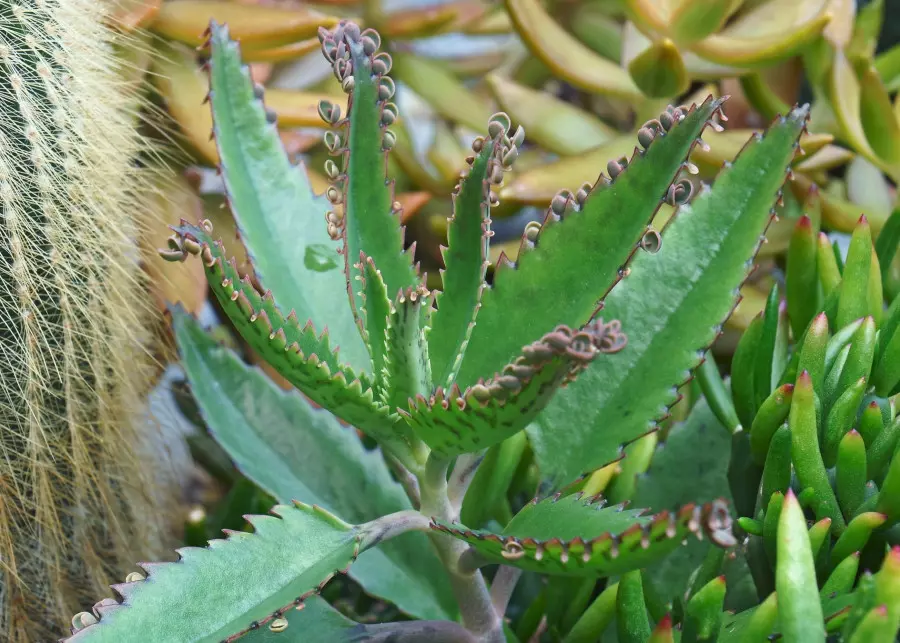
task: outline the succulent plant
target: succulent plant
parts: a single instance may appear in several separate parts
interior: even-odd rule
[[[771,220],[806,126],[808,108],[793,109],[751,140],[711,185],[692,186],[692,151],[705,149],[701,134],[724,119],[721,98],[666,110],[639,129],[634,154],[611,160],[597,181],[554,195],[542,223],[527,226],[515,262],[502,256],[488,284],[486,269],[497,194],[524,141],[524,131],[502,112],[489,117],[486,136],[476,138],[454,191],[439,293],[419,273],[415,244],[406,247],[400,209],[385,171],[397,140],[391,55],[379,52],[379,33],[344,21],[318,33],[322,50],[348,97],[346,114],[331,100],[320,101],[317,111],[328,124],[326,175],[334,182],[322,198],[313,194],[303,169],[289,162],[268,109],[226,27],[210,24],[206,51],[215,144],[227,195],[253,270],[242,275],[208,220],[180,222],[161,255],[177,263],[196,255],[223,313],[250,348],[300,393],[282,391],[176,307],[172,314],[182,359],[201,417],[239,469],[275,498],[274,517],[248,516],[256,533],[234,532],[204,548],[183,548],[178,563],[150,563],[115,587],[117,599],[105,599],[73,618],[73,640],[156,640],[211,641],[279,637],[303,640],[496,641],[530,639],[538,628],[567,641],[596,641],[614,619],[619,641],[669,641],[680,628],[681,640],[760,639],[778,631],[789,641],[802,640],[802,622],[823,633],[842,618],[847,636],[897,630],[897,551],[856,589],[845,579],[820,603],[813,556],[826,542],[827,530],[817,526],[808,538],[803,511],[811,493],[786,494],[775,526],[777,563],[765,562],[778,594],[733,617],[725,610],[724,560],[750,560],[735,537],[726,501],[671,502],[672,485],[646,486],[665,464],[664,450],[646,477],[635,477],[657,441],[656,429],[697,367],[722,328]],[[339,571],[413,619],[377,624],[353,624],[315,596]],[[682,583],[679,601],[656,600],[649,571],[683,553],[682,542],[691,535],[702,536],[702,565]],[[545,576],[573,605],[535,606],[511,631],[503,617],[519,579]],[[719,379],[706,375],[702,382],[718,386],[667,439],[667,450],[692,431],[703,431],[728,398]],[[540,474],[525,463],[525,487],[540,494],[515,512],[485,502],[507,497],[527,449]],[[739,453],[731,459],[732,496],[741,516],[744,486],[756,492],[760,478]],[[652,225],[662,204],[678,208],[660,229]],[[783,362],[771,359],[765,375],[771,383]],[[499,563],[488,587],[484,570]],[[779,346],[777,327],[764,340]],[[621,469],[610,486],[610,467]],[[359,434],[378,446],[367,450]]]
[[[4,84],[0,149],[0,281],[0,454],[0,639],[15,642],[52,640],[66,632],[72,612],[127,569],[136,556],[159,556],[169,544],[168,521],[161,514],[160,498],[172,492],[163,483],[142,402],[155,374],[150,333],[163,317],[146,304],[144,285],[135,259],[146,176],[133,162],[144,146],[133,125],[128,87],[122,83],[112,49],[116,36],[105,24],[110,4],[77,1],[6,4],[0,10],[0,75]]]

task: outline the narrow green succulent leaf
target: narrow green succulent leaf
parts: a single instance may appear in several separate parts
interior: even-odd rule
[[[876,598],[879,602],[887,607],[889,620],[891,624],[891,633],[894,634],[900,626],[900,547],[894,546],[886,555],[881,567],[875,578],[875,588]]]
[[[400,411],[417,435],[436,452],[446,457],[482,450],[506,439],[524,429],[544,408],[562,386],[577,377],[594,358],[606,359],[623,348],[627,341],[617,320],[607,323],[600,318],[592,321],[580,331],[574,332],[564,326],[559,326],[538,341],[524,347],[519,357],[488,381],[481,381],[463,391],[455,384],[448,390],[439,387],[429,398],[419,394],[409,405],[409,411]]]
[[[721,626],[726,589],[725,576],[720,576],[710,581],[691,597],[686,606],[681,641],[685,643],[698,643],[704,641],[716,641]]]
[[[388,376],[386,363],[387,357],[387,334],[388,320],[391,310],[390,298],[381,272],[377,267],[371,257],[367,257],[364,253],[360,253],[359,260],[351,270],[351,286],[359,293],[359,325],[371,358],[374,385],[383,401]]]
[[[808,373],[802,372],[795,386],[793,399],[789,416],[789,423],[792,439],[792,458],[796,474],[802,489],[811,488],[815,494],[815,513],[818,518],[828,517],[832,519],[834,532],[839,535],[843,532],[845,524],[827,474],[820,451],[813,389]]]
[[[900,297],[896,297],[890,305],[884,316],[880,331],[878,344],[874,361],[877,366],[884,360],[884,355],[900,328]]]
[[[871,373],[876,347],[876,325],[874,319],[870,316],[866,316],[858,330],[852,336],[850,342],[851,349],[839,379],[838,390],[842,392],[852,386],[861,378],[868,379]]]
[[[764,639],[756,638],[743,638],[751,628],[750,624],[756,620],[756,616],[760,610],[765,609],[770,612],[780,612],[780,598],[775,599],[773,594],[759,606],[745,610],[735,615],[726,614],[723,623],[719,638],[717,643],[764,643]],[[822,610],[825,615],[824,620],[827,632],[839,630],[855,598],[855,593],[832,596],[822,600]],[[779,618],[776,618],[768,640],[783,640],[782,629]]]
[[[314,194],[303,166],[293,166],[283,148],[278,133],[253,85],[248,68],[242,64],[239,45],[229,38],[228,27],[213,22],[210,27],[210,97],[214,126],[213,133],[221,161],[220,167],[231,209],[243,241],[252,260],[255,275],[285,310],[294,309],[301,320],[310,320],[319,328],[327,327],[334,343],[340,346],[342,359],[359,373],[368,367],[366,349],[356,329],[351,310],[344,299],[335,295],[346,288],[337,245],[328,235],[324,217],[329,207],[327,200]]]
[[[852,635],[866,614],[877,605],[875,576],[870,571],[864,571],[857,583],[857,587],[851,596],[853,597],[851,608],[842,628],[841,632],[843,640],[849,640]]]
[[[784,502],[784,494],[780,492],[775,492],[770,497],[767,503],[763,520],[763,538],[765,550],[768,560],[774,563],[777,562],[777,540],[778,526]]]
[[[791,437],[789,428],[785,425],[779,428],[772,437],[766,457],[756,507],[755,515],[765,508],[766,504],[775,492],[785,493],[789,487],[792,473],[791,456]]]
[[[708,122],[721,108],[722,102],[710,99],[701,105],[661,116],[672,127],[662,135],[654,136],[651,130],[646,151],[636,151],[624,170],[621,161],[609,163],[615,177],[613,181],[601,176],[593,186],[586,186],[576,193],[562,192],[554,198],[534,248],[521,252],[514,267],[499,265],[492,286],[484,291],[481,305],[458,376],[460,386],[469,386],[482,377],[488,377],[513,359],[521,347],[539,338],[558,323],[576,328],[588,322],[631,255],[657,210],[672,187],[672,183]],[[582,270],[586,261],[591,263],[591,271]],[[572,274],[581,276],[572,282]],[[543,304],[553,300],[553,307]]]
[[[808,533],[810,542],[810,548],[813,554],[814,558],[818,558],[823,551],[823,546],[827,541],[832,521],[828,518],[824,518],[815,523],[811,526]]]
[[[835,370],[834,365],[840,352],[846,348],[854,334],[857,332],[864,322],[864,318],[860,318],[845,326],[838,328],[834,335],[829,339],[826,347],[825,360],[825,372],[829,373]]]
[[[647,641],[651,633],[644,596],[640,571],[636,570],[627,572],[620,578],[616,601],[616,620],[617,640],[621,643],[643,643]]]
[[[846,529],[834,545],[831,554],[831,562],[834,566],[855,552],[861,551],[867,543],[873,531],[885,523],[886,518],[885,514],[874,512],[866,512],[856,515],[849,523]]]
[[[805,520],[799,504],[793,493],[788,492],[779,521],[777,542],[776,589],[778,595],[779,611],[783,640],[797,643],[819,643],[825,640],[825,632],[823,611],[818,592],[815,567]]]
[[[863,410],[860,414],[858,425],[858,430],[867,448],[871,446],[884,429],[885,425],[885,420],[880,406],[877,400],[872,400]]]
[[[616,503],[628,501],[633,497],[638,476],[645,473],[651,462],[659,437],[654,433],[648,433],[625,446],[622,459],[620,463],[618,472],[604,493],[610,502]]]
[[[173,324],[184,367],[191,384],[191,391],[208,428],[242,473],[283,504],[297,500],[322,507],[358,524],[389,514],[413,508],[401,486],[394,481],[381,454],[366,451],[353,431],[343,428],[331,413],[314,408],[297,394],[280,391],[263,373],[242,363],[229,349],[220,346],[183,311],[173,311]],[[394,603],[402,610],[419,618],[454,619],[457,611],[444,568],[422,533],[407,533],[363,554],[348,573],[369,593]]]
[[[799,219],[792,236],[787,254],[786,281],[786,298],[791,327],[795,337],[799,337],[820,309],[821,296],[817,272],[816,249],[816,232],[809,217],[805,215]]]
[[[843,272],[841,284],[841,293],[838,306],[837,322],[837,328],[842,328],[853,321],[866,316],[868,310],[867,301],[867,287],[873,250],[870,227],[867,220],[863,214],[854,229],[849,246],[846,264]]]
[[[893,643],[895,640],[896,628],[891,627],[887,606],[883,605],[879,605],[868,612],[862,619],[849,640],[849,643]]]
[[[311,324],[301,327],[294,315],[284,316],[269,293],[261,296],[247,278],[241,279],[234,264],[225,260],[225,251],[221,241],[213,242],[210,226],[197,227],[184,222],[176,230],[174,242],[184,248],[185,252],[196,252],[203,263],[209,284],[225,313],[248,344],[282,376],[316,403],[370,435],[410,467],[420,468],[413,454],[414,435],[400,418],[391,414],[390,409],[374,401],[372,388],[366,376],[356,374],[338,361],[329,344],[327,334],[317,335]]]
[[[763,325],[763,318],[761,314],[752,320],[738,342],[732,361],[732,370],[731,383],[733,402],[743,426],[752,426],[757,412],[754,389],[755,377],[755,357]]]
[[[648,643],[673,643],[675,642],[671,615],[667,614],[661,618],[652,632],[647,642]]]
[[[503,157],[507,150],[515,148],[504,145],[503,140],[507,127],[502,127],[502,131],[487,139],[480,139],[474,146],[480,148],[470,160],[466,175],[455,188],[453,198],[453,215],[448,221],[448,246],[442,251],[445,267],[442,273],[442,292],[436,299],[438,307],[431,320],[428,341],[434,380],[440,386],[449,387],[461,362],[476,314],[482,290],[488,261],[488,249],[490,228],[491,186],[496,173],[502,173]]]
[[[891,394],[900,382],[900,332],[894,332],[892,337],[888,339],[878,362],[872,374],[872,384],[874,385],[876,394],[886,397]]]
[[[412,263],[412,251],[404,252],[404,231],[394,204],[393,181],[386,178],[387,155],[395,140],[394,134],[387,129],[397,116],[396,106],[388,102],[392,95],[394,86],[387,76],[391,65],[391,57],[385,53],[376,53],[381,39],[372,29],[361,33],[358,26],[343,20],[332,32],[320,30],[320,38],[326,58],[342,80],[342,86],[350,95],[346,120],[337,120],[332,109],[330,115],[338,128],[326,143],[332,152],[342,157],[342,172],[333,171],[336,202],[343,202],[343,216],[333,218],[343,238],[346,276],[349,284],[353,263],[363,254],[372,258],[382,275],[389,294],[417,285],[419,280]],[[357,310],[362,308],[361,296],[354,290],[350,296]],[[337,53],[346,50],[348,59]]]
[[[734,433],[741,429],[740,421],[732,403],[731,397],[726,387],[714,358],[709,353],[696,370],[697,378],[704,396],[713,412],[725,428]]]
[[[853,552],[851,555],[847,556],[839,563],[834,568],[823,585],[820,591],[820,597],[823,598],[833,595],[847,593],[851,591],[855,582],[859,566],[860,557],[859,552]]]
[[[391,306],[387,336],[387,352],[386,359],[388,378],[388,390],[386,394],[386,402],[390,408],[401,408],[409,405],[410,401],[417,396],[421,396],[431,391],[432,385],[428,348],[425,336],[426,317],[431,308],[431,293],[421,285],[418,289],[408,289],[399,293]]]
[[[865,486],[868,479],[865,442],[861,434],[855,430],[851,430],[840,441],[835,470],[835,487],[839,504],[846,519],[851,519],[865,499]]]
[[[776,624],[778,616],[778,611],[777,594],[773,592],[755,609],[741,632],[740,643],[768,643],[771,639],[771,635]]]
[[[828,319],[825,313],[821,313],[812,320],[799,348],[799,358],[797,370],[797,374],[805,371],[809,373],[816,395],[821,399],[824,394],[824,384],[827,371],[827,362],[829,339],[830,340]]]
[[[433,528],[468,543],[487,560],[547,574],[581,576],[609,576],[639,569],[656,562],[679,547],[686,536],[703,534],[721,546],[729,546],[735,542],[730,530],[731,521],[726,503],[718,501],[701,506],[689,505],[673,512],[665,511],[654,516],[641,516],[641,510],[626,510],[620,506],[604,507],[598,496],[587,498],[578,493],[560,498],[556,496],[527,505],[500,533],[472,529],[433,520]]]
[[[636,85],[646,96],[654,98],[665,98],[682,94],[690,87],[690,78],[681,55],[675,43],[668,39],[663,39],[652,44],[628,63],[628,70]]]
[[[770,443],[775,433],[787,419],[790,411],[794,388],[794,384],[784,384],[773,391],[760,407],[751,425],[749,443],[752,455],[756,463],[760,465],[765,464]]]
[[[778,287],[776,283],[770,290],[763,314],[763,322],[756,348],[756,354],[754,366],[754,407],[758,409],[771,393],[773,364],[773,359],[775,354],[780,312],[780,303]]]
[[[606,629],[613,621],[615,617],[615,611],[618,595],[619,583],[614,583],[607,586],[585,611],[564,638],[562,643],[593,643],[600,639]]]
[[[527,436],[521,431],[489,449],[484,459],[479,466],[464,499],[460,516],[461,522],[474,527],[480,527],[486,523],[496,508],[505,498],[510,485],[520,464],[527,445]]]
[[[67,640],[75,642],[192,641],[199,643],[216,643],[251,629],[252,624],[266,625],[275,613],[293,607],[353,561],[360,552],[362,531],[317,507],[295,502],[294,506],[278,505],[272,510],[276,516],[248,516],[256,533],[231,532],[225,540],[214,540],[205,548],[186,547],[178,551],[181,557],[178,562],[143,564],[147,579],[113,586],[123,600],[98,609],[101,615],[99,622],[81,630]]]
[[[876,504],[876,511],[887,515],[887,523],[889,526],[895,524],[900,518],[900,457],[895,452],[882,485],[878,494],[878,500]]]
[[[841,392],[839,385],[839,381],[851,349],[851,345],[847,344],[843,348],[838,354],[832,367],[825,380],[824,392],[824,396],[821,400],[817,400],[817,403],[821,402],[821,412],[826,415],[832,404],[838,397]]]
[[[860,378],[844,391],[831,407],[828,413],[824,429],[822,448],[822,458],[827,468],[833,467],[837,461],[839,444],[855,422],[858,410],[866,389],[867,382],[865,378]]]
[[[656,588],[650,581],[653,572],[645,568],[640,571],[644,598],[651,620],[658,621],[671,612],[672,608],[672,602],[668,600],[656,590]],[[720,548],[712,548],[717,552],[721,553],[724,557],[724,550]]]
[[[896,208],[892,213],[885,223],[878,235],[875,241],[875,250],[881,272],[883,283],[887,283],[889,278],[888,275],[891,265],[900,245],[900,208]]]
[[[768,222],[805,123],[806,110],[799,109],[774,123],[764,136],[754,136],[729,168],[722,171],[712,189],[703,188],[690,205],[684,205],[663,231],[663,245],[656,255],[639,250],[629,265],[629,274],[604,299],[604,314],[620,319],[628,337],[627,350],[594,363],[575,382],[559,393],[529,431],[543,475],[557,487],[585,471],[595,469],[617,458],[619,446],[653,429],[663,409],[677,401],[676,389],[699,362],[699,354],[716,338],[720,323],[728,317],[736,302],[737,289],[747,275],[747,260],[753,256]],[[742,426],[749,427],[753,419],[745,420],[733,396]],[[637,163],[620,177],[638,169]]]
[[[887,468],[896,449],[898,442],[900,442],[900,417],[893,422],[886,426],[867,449],[868,479],[873,480],[879,480]]]

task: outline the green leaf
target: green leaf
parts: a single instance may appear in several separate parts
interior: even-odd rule
[[[379,452],[367,452],[352,430],[343,428],[328,411],[315,409],[296,393],[284,393],[259,371],[243,364],[231,351],[216,344],[185,312],[175,309],[172,319],[184,367],[191,383],[191,389],[207,426],[244,475],[284,504],[297,500],[317,505],[359,524],[413,507],[399,484],[395,482]],[[349,573],[367,592],[396,604],[401,610],[420,618],[455,618],[456,607],[443,566],[423,534],[412,532],[381,543],[379,547],[364,553]]]
[[[819,598],[815,567],[805,518],[796,497],[789,491],[785,499],[778,526],[777,548],[776,583],[782,632],[785,640],[799,643],[807,641],[811,643],[825,640],[822,605]]]
[[[619,643],[643,643],[647,641],[651,634],[650,626],[645,602],[641,575],[638,569],[624,573],[620,580],[616,598],[616,627]]]
[[[546,406],[554,394],[579,374],[600,353],[601,359],[624,348],[627,341],[616,321],[606,324],[599,317],[577,333],[561,325],[538,341],[524,347],[521,356],[488,381],[481,381],[463,392],[456,384],[448,391],[439,387],[429,398],[419,395],[410,403],[410,411],[400,411],[420,438],[436,452],[448,458],[464,453],[479,451],[502,441],[524,429]]]
[[[334,180],[336,203],[343,202],[343,217],[336,217],[343,240],[346,275],[349,283],[353,264],[363,253],[372,259],[382,273],[389,294],[418,284],[419,278],[412,264],[412,251],[405,252],[403,247],[404,229],[394,208],[394,183],[385,176],[388,153],[396,138],[387,128],[397,117],[396,105],[387,101],[393,96],[394,84],[387,76],[392,64],[390,54],[377,52],[381,37],[371,29],[361,33],[358,26],[351,22],[342,21],[333,31],[319,30],[324,55],[332,64],[350,98],[347,117],[343,120],[330,119],[338,128],[325,140],[331,154],[342,156],[342,172],[329,165],[325,170]],[[352,289],[352,300],[357,310],[362,308],[361,295]],[[338,57],[338,51],[345,48],[350,58]]]
[[[681,55],[675,43],[668,39],[663,39],[652,44],[628,63],[628,70],[635,83],[646,96],[656,98],[665,98],[682,94],[690,87],[690,78]]]
[[[632,504],[656,512],[667,510],[693,502],[709,502],[728,492],[727,472],[731,446],[731,439],[710,409],[706,401],[702,399],[694,405],[686,421],[673,427],[664,442],[659,445],[647,472],[638,478]],[[670,600],[683,593],[691,573],[703,561],[710,544],[705,541],[691,541],[649,569],[649,580],[664,599]]]
[[[602,176],[593,186],[586,185],[575,194],[564,190],[554,198],[534,248],[520,253],[515,267],[498,265],[492,287],[484,291],[478,315],[458,377],[459,386],[470,386],[480,377],[488,377],[511,361],[523,346],[535,340],[559,323],[576,329],[588,322],[596,311],[597,304],[617,279],[667,193],[677,193],[672,183],[709,120],[721,107],[722,102],[709,99],[698,107],[661,116],[671,128],[651,142],[645,151],[636,151],[623,172],[621,161],[609,164],[617,176],[612,182]],[[592,270],[583,270],[589,260]]]
[[[725,577],[721,576],[711,580],[692,596],[686,605],[684,626],[681,640],[685,643],[691,643],[703,641],[712,641],[716,639],[721,626],[726,589]]]
[[[431,371],[427,344],[425,338],[426,316],[431,309],[431,293],[421,285],[418,289],[409,289],[400,292],[392,303],[387,332],[387,350],[386,361],[388,377],[388,389],[386,393],[386,403],[392,408],[407,406],[413,398],[429,393],[432,388]]]
[[[225,313],[248,344],[281,375],[316,403],[370,435],[410,467],[418,468],[417,460],[413,455],[414,436],[399,417],[391,414],[390,409],[373,401],[374,393],[366,375],[357,375],[348,367],[340,364],[330,347],[326,333],[318,336],[310,323],[301,328],[294,315],[284,317],[269,292],[261,297],[247,277],[241,280],[233,261],[226,263],[224,247],[220,241],[212,242],[211,227],[196,227],[182,221],[170,243],[187,252],[198,254],[202,260],[209,284]]]
[[[346,288],[337,244],[328,236],[324,218],[329,205],[323,197],[314,195],[303,167],[291,164],[282,146],[276,126],[269,119],[262,99],[256,95],[248,68],[241,63],[239,44],[229,39],[228,27],[213,22],[210,27],[210,100],[214,124],[213,133],[221,161],[220,166],[228,199],[242,239],[252,260],[256,276],[286,310],[294,309],[301,320],[311,320],[319,328],[328,328],[333,341],[340,346],[342,359],[360,373],[369,366],[366,350],[354,323],[351,309],[343,298],[335,295]]]
[[[248,516],[256,533],[231,532],[225,540],[212,540],[207,548],[181,548],[179,562],[142,564],[148,576],[144,580],[112,586],[124,602],[99,607],[100,622],[81,630],[67,640],[98,642],[191,641],[199,643],[215,643],[251,629],[253,623],[264,625],[278,612],[293,607],[353,561],[359,552],[363,532],[317,507],[297,503],[293,506],[278,505],[272,510],[277,516]]]
[[[735,541],[730,531],[731,522],[726,503],[718,501],[703,506],[689,505],[671,513],[666,511],[653,516],[641,516],[641,510],[627,510],[619,505],[604,508],[599,496],[587,498],[578,493],[563,497],[556,496],[527,504],[499,534],[486,530],[470,530],[461,525],[453,525],[440,521],[433,521],[433,528],[468,543],[488,560],[540,573],[579,576],[608,576],[642,568],[657,561],[677,548],[688,535],[704,533],[715,542],[725,546]]]
[[[239,639],[243,643],[340,643],[345,641],[349,643],[355,639],[358,632],[366,627],[349,619],[336,610],[322,598],[315,594],[305,599],[301,609],[290,609],[283,613],[282,618],[288,622],[287,628],[278,632],[272,631],[269,626],[263,626],[251,631]]]
[[[877,236],[875,243],[875,248],[882,276],[882,282],[887,283],[891,265],[900,245],[900,208],[896,208],[892,213]]]
[[[800,108],[774,124],[765,135],[752,138],[730,168],[722,172],[712,189],[703,189],[690,205],[684,206],[663,231],[662,249],[656,254],[638,251],[632,260],[629,274],[605,297],[604,316],[619,319],[628,337],[627,349],[592,364],[583,375],[558,395],[529,431],[543,475],[555,486],[616,459],[621,445],[653,429],[665,410],[677,400],[676,389],[699,362],[703,351],[717,337],[721,324],[735,306],[737,289],[748,273],[748,259],[754,255],[767,224],[806,119],[806,111]]]
[[[836,327],[839,329],[868,314],[867,291],[867,286],[870,274],[870,265],[872,258],[872,245],[870,227],[864,215],[860,219],[852,234],[841,282],[841,292],[839,300]]]
[[[375,265],[373,259],[360,252],[359,262],[355,263],[351,271],[354,279],[359,281],[359,318],[358,322],[372,361],[373,377],[380,401],[384,401],[385,381],[387,375],[386,364],[388,319],[391,309],[390,298],[382,275]]]
[[[509,125],[507,117],[498,121],[495,116],[488,127],[501,130],[487,140],[478,138],[472,149],[479,148],[474,157],[470,156],[466,176],[458,183],[453,196],[453,215],[448,221],[448,246],[442,250],[445,268],[442,272],[442,292],[437,297],[437,310],[433,313],[427,338],[434,380],[440,386],[449,387],[458,369],[472,329],[482,290],[488,261],[488,242],[490,230],[491,179],[503,171],[503,156],[516,145],[506,146],[503,140]]]

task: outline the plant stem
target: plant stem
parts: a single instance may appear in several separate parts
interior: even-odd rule
[[[448,621],[409,621],[365,626],[364,638],[357,639],[369,643],[419,643],[423,641],[430,643],[477,643],[477,639],[465,628],[456,623]]]
[[[417,509],[421,506],[421,499],[418,479],[393,455],[387,452],[384,452],[386,462],[400,483],[414,507]]]
[[[375,546],[382,541],[390,539],[409,531],[430,531],[430,521],[427,517],[416,510],[406,510],[386,515],[360,526],[363,535],[360,547],[362,551]]]
[[[450,481],[448,487],[448,496],[455,512],[459,512],[467,490],[472,481],[479,466],[484,459],[485,452],[474,454],[465,454],[458,457],[450,477]]]
[[[466,572],[459,568],[459,558],[469,547],[465,542],[433,531],[429,536],[440,558],[448,571],[452,589],[459,605],[463,623],[479,643],[506,643],[501,619],[495,612],[485,581],[480,571]],[[458,517],[458,508],[454,509],[448,495],[447,476],[449,461],[432,453],[426,464],[424,475],[420,479],[422,501],[421,514],[447,521],[455,521]]]
[[[522,573],[521,569],[505,565],[501,565],[493,579],[490,590],[491,598],[494,609],[497,615],[502,618],[506,611],[509,602]]]

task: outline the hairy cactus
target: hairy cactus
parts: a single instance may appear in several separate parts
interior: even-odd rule
[[[112,33],[105,25],[110,4],[79,0],[49,0],[38,2],[5,2],[0,9],[0,72],[3,88],[0,109],[0,379],[0,637],[9,641],[46,641],[62,633],[72,613],[112,579],[122,575],[135,557],[158,551],[159,529],[147,483],[143,437],[136,429],[153,365],[148,353],[146,330],[154,315],[145,300],[136,253],[134,215],[141,177],[132,163],[140,144],[133,125],[133,97],[123,89],[110,48]]]
[[[225,27],[211,23],[207,53],[214,132],[225,188],[263,293],[229,260],[208,219],[176,225],[162,256],[176,262],[198,257],[221,309],[248,345],[309,399],[282,392],[214,340],[180,309],[173,314],[181,355],[202,417],[243,472],[276,498],[275,517],[250,516],[255,533],[233,532],[204,549],[184,548],[177,564],[144,564],[145,573],[113,587],[119,600],[105,599],[73,618],[73,641],[214,640],[313,632],[327,641],[361,636],[375,640],[418,641],[438,634],[445,641],[497,643],[515,638],[504,630],[503,613],[522,570],[549,575],[565,584],[619,575],[621,623],[649,623],[639,590],[643,568],[659,563],[694,535],[720,549],[736,546],[726,501],[655,503],[653,516],[598,496],[595,475],[622,457],[623,446],[653,433],[737,302],[737,292],[770,221],[805,127],[807,109],[796,108],[752,139],[711,186],[693,183],[690,156],[707,126],[720,127],[722,101],[712,99],[687,107],[669,107],[641,128],[634,154],[610,162],[596,181],[553,197],[542,223],[526,229],[516,261],[502,257],[490,283],[485,278],[496,193],[525,139],[504,112],[490,117],[484,137],[476,138],[454,191],[440,296],[427,289],[404,234],[385,163],[396,140],[391,55],[379,53],[380,35],[348,21],[318,33],[322,50],[349,99],[346,116],[331,100],[320,103],[318,113],[334,128],[325,135],[331,189],[318,198],[281,149],[274,122]],[[420,620],[348,628],[313,597],[338,573],[346,573],[371,594]],[[499,522],[461,523],[461,517],[487,514],[472,508],[509,487],[525,429],[543,480],[542,495]],[[725,585],[700,575],[697,597],[678,618],[684,632],[718,633]],[[370,452],[336,420],[354,425],[381,448]],[[652,223],[664,203],[680,209],[660,231]],[[483,567],[500,562],[489,591]]]

